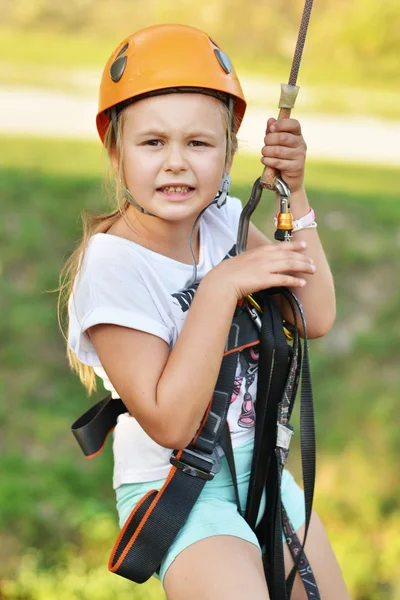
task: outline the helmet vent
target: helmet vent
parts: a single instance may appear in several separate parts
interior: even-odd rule
[[[129,43],[126,43],[121,49],[118,53],[116,57],[117,58],[121,56],[128,48],[129,47]]]
[[[121,78],[125,70],[126,65],[127,61],[127,56],[121,56],[115,60],[111,66],[110,71],[111,78],[113,82],[117,83]]]
[[[209,35],[209,39],[213,45],[217,48],[219,48],[219,46]]]
[[[232,67],[230,60],[226,54],[219,49],[217,48],[215,49],[214,50],[215,54],[221,66],[227,74],[230,74]]]

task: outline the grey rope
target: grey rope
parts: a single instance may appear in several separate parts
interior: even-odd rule
[[[296,84],[302,56],[310,18],[313,5],[313,0],[306,0],[304,8],[301,22],[296,46],[291,70],[288,83],[293,86],[297,85]]]
[[[190,246],[190,251],[192,256],[193,262],[193,270],[191,279],[188,284],[185,285],[186,288],[189,288],[197,282],[197,264],[193,249],[193,234],[195,230],[196,226],[204,212],[213,204],[214,204],[218,201],[214,199],[213,201],[202,210],[196,218],[191,231],[189,244]]]

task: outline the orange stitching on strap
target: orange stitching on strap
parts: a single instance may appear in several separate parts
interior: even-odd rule
[[[237,348],[234,348],[224,353],[224,356],[226,356],[235,352],[238,352],[246,348],[254,346],[260,343],[258,339],[257,341],[249,343]]]
[[[172,478],[177,470],[177,467],[172,467],[166,480],[161,489],[156,496],[152,502],[147,510],[134,534],[126,546],[121,555],[119,559],[114,567],[110,567],[110,560],[108,569],[112,572],[117,571],[127,554],[133,544],[136,540],[138,536],[145,524],[149,516],[154,509],[161,497],[165,489],[170,482]],[[183,450],[181,450],[177,453],[176,458],[179,459],[182,454]],[[121,536],[121,533],[116,543],[116,545]],[[115,549],[112,553],[115,554]]]
[[[143,496],[141,500],[139,501],[131,512],[123,527],[120,532],[120,533],[114,545],[112,553],[109,558],[108,567],[110,571],[111,569],[113,560],[116,552],[118,548],[119,543],[122,538],[132,519],[137,511],[143,503],[153,492],[158,490],[151,490]]]
[[[94,453],[90,455],[85,455],[86,460],[87,459],[91,459],[95,457],[103,450],[109,435],[114,429],[116,425],[114,425],[108,432],[105,437],[104,440],[104,441],[100,449]]]

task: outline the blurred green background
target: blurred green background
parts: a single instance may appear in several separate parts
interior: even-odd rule
[[[103,184],[104,162],[99,142],[0,134],[0,311],[0,394],[0,600],[90,599],[155,600],[165,597],[156,580],[139,587],[107,572],[107,560],[118,531],[111,477],[112,466],[111,443],[96,461],[85,461],[69,431],[72,421],[104,393],[102,389],[91,399],[68,369],[64,344],[57,322],[55,289],[60,268],[79,238],[81,209],[100,211],[107,202]],[[310,342],[318,440],[318,467],[315,505],[328,530],[354,600],[400,600],[400,488],[398,462],[400,447],[398,412],[400,373],[399,266],[400,237],[399,166],[330,163],[309,160],[305,179],[336,282],[338,314],[334,329],[323,339]],[[193,24],[208,31],[225,47],[241,75],[278,82],[287,78],[302,8],[302,0],[203,0],[200,6],[188,0],[133,2],[122,0],[72,0],[66,4],[52,0],[0,0],[0,88],[19,88],[29,103],[29,90],[41,87],[95,96],[98,74],[115,45],[132,30],[158,22],[179,22]],[[399,103],[400,63],[400,6],[397,0],[317,0],[300,76],[304,100],[299,95],[299,113],[362,114],[384,118],[395,124],[400,115]],[[239,152],[234,169],[234,194],[246,200],[253,181],[260,173],[259,157]],[[276,202],[267,193],[254,221],[269,235]],[[301,474],[296,447],[289,465],[296,475]]]

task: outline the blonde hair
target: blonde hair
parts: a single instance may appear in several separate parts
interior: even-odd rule
[[[83,235],[77,246],[62,268],[59,279],[57,311],[59,326],[67,343],[69,326],[68,321],[68,306],[84,255],[91,237],[98,233],[106,233],[113,224],[122,217],[130,227],[131,226],[126,217],[126,213],[129,203],[125,196],[125,189],[123,169],[123,152],[122,139],[126,108],[119,113],[117,121],[117,137],[116,141],[111,120],[108,125],[104,141],[104,147],[109,159],[116,153],[118,164],[116,172],[110,168],[110,180],[112,192],[110,196],[114,205],[111,212],[97,215],[82,212]],[[78,360],[76,355],[67,344],[67,357],[71,369],[76,372],[89,395],[97,389],[94,369]],[[225,103],[218,101],[227,134],[227,141],[226,164],[230,164],[237,150],[236,123],[232,118]],[[67,334],[63,333],[65,324],[67,324]]]

